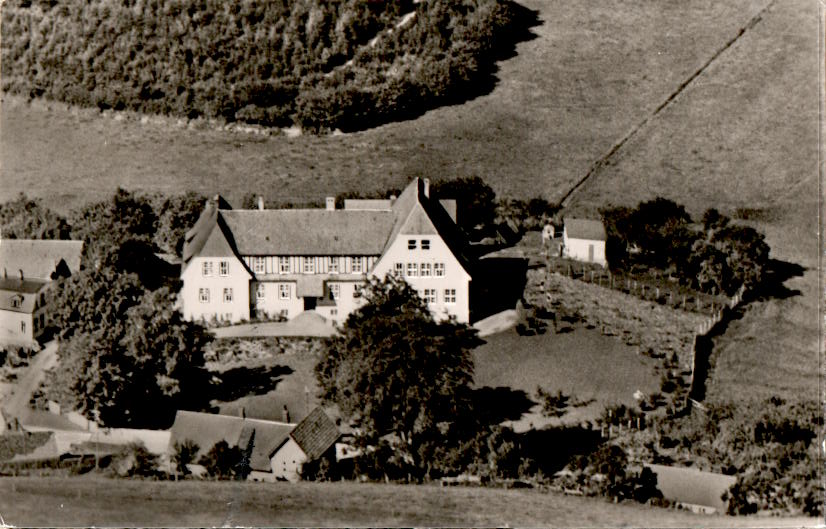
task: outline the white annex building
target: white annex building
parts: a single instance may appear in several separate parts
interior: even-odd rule
[[[565,218],[564,222],[562,256],[581,261],[606,266],[605,247],[607,237],[603,222],[598,220],[570,218]]]
[[[305,311],[315,311],[333,324],[340,323],[363,302],[361,290],[368,277],[383,277],[389,273],[406,280],[427,303],[437,319],[453,315],[461,322],[469,322],[471,271],[464,238],[455,223],[455,202],[429,198],[429,181],[416,178],[395,200],[346,200],[343,209],[336,209],[334,198],[328,198],[326,208],[306,209],[264,209],[262,202],[256,210],[233,210],[219,197],[209,202],[196,224],[186,235],[183,254],[181,299],[184,317],[195,320],[223,320],[236,322],[256,316],[283,316],[290,319]]]

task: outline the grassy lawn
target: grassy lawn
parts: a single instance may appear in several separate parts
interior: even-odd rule
[[[659,390],[659,376],[655,376],[653,369],[658,362],[636,353],[636,348],[626,345],[618,339],[602,335],[599,330],[578,326],[569,332],[554,334],[552,327],[544,335],[520,336],[513,330],[486,337],[486,343],[473,351],[476,387],[508,387],[515,391],[524,391],[530,399],[535,399],[537,385],[553,392],[559,391],[571,396],[571,400],[589,402],[587,406],[569,408],[562,420],[566,422],[588,420],[597,417],[606,405],[622,403],[629,405],[634,404],[633,393],[638,389],[648,394]],[[551,422],[542,418],[538,406],[515,422],[514,427],[521,431],[532,424],[538,426]]]
[[[345,483],[272,484],[225,482],[163,482],[112,480],[101,478],[82,477],[78,478],[0,478],[0,513],[7,524],[18,526],[95,526],[108,525],[147,526],[460,526],[503,526],[507,524],[526,526],[641,526],[680,527],[706,525],[721,527],[766,526],[766,519],[693,515],[687,512],[628,504],[615,505],[598,499],[572,497],[529,490],[514,490]],[[814,526],[818,521],[804,518],[771,518],[771,526]]]
[[[288,406],[291,422],[298,422],[319,404],[317,396],[318,390],[314,372],[318,357],[312,352],[292,352],[281,353],[268,350],[259,358],[209,364],[210,370],[224,380],[222,385],[225,396],[212,401],[213,405],[218,407],[220,413],[235,415],[243,407],[248,417],[279,421],[283,421],[283,407]],[[234,388],[244,388],[242,392],[234,391]]]

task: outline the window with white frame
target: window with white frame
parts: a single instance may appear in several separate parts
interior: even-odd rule
[[[421,249],[424,250],[429,250],[430,248],[430,240],[428,239],[425,239],[421,240]]]
[[[456,302],[456,289],[445,289],[444,292],[444,302],[447,304],[452,304]]]
[[[407,274],[405,274],[409,277],[414,277],[418,276],[418,267],[417,263],[407,263]]]
[[[352,257],[352,273],[363,273],[364,269],[364,257]]]
[[[219,262],[219,275],[222,276],[228,276],[229,270],[229,262],[224,260],[223,260]]]
[[[417,241],[414,239],[409,239],[408,242],[408,248],[409,250],[413,250],[417,248]]]
[[[233,300],[233,289],[231,288],[224,288],[223,291],[223,301],[226,303],[231,303]]]
[[[328,260],[328,269],[329,273],[335,274],[339,273],[339,257],[329,257]]]
[[[421,263],[420,266],[420,275],[423,277],[428,277],[432,275],[432,267],[430,263]]]
[[[212,261],[204,261],[202,264],[202,275],[205,276],[212,276],[213,272],[213,265]]]
[[[437,293],[436,289],[424,289],[423,294],[423,298],[426,303],[436,303],[437,299]]]
[[[404,275],[404,264],[402,263],[394,263],[393,275],[397,278],[402,278]]]
[[[288,284],[279,284],[279,299],[290,299],[290,285]]]
[[[340,285],[336,283],[332,283],[330,284],[329,285],[329,289],[332,299],[337,300],[339,299],[340,295]]]
[[[253,257],[253,269],[254,273],[265,273],[265,261],[264,257]]]
[[[311,274],[315,273],[315,263],[313,257],[303,257],[303,272],[306,274]]]
[[[265,286],[263,283],[259,283],[256,288],[256,299],[259,300],[263,300],[265,297]]]
[[[290,260],[288,256],[279,256],[279,273],[283,274],[290,273]]]
[[[210,292],[209,288],[199,288],[199,299],[201,303],[208,303],[210,300]]]
[[[433,265],[434,271],[434,275],[438,277],[442,277],[445,276],[445,267],[444,263],[436,263]]]

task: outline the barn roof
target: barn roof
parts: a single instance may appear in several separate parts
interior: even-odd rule
[[[564,223],[568,238],[603,241],[607,239],[605,228],[601,220],[570,218],[565,218]]]
[[[19,276],[19,270],[23,269],[24,277],[44,279],[49,280],[62,260],[71,274],[79,271],[83,246],[83,241],[67,240],[0,239],[0,269],[4,269],[8,276]]]
[[[391,211],[305,209],[286,210],[232,210],[219,213],[227,225],[239,254],[244,255],[380,255],[393,225],[393,217]]]
[[[736,477],[688,468],[684,468],[653,464],[647,465],[657,476],[657,487],[663,494],[664,498],[677,502],[688,504],[712,507],[724,513],[728,504],[720,498],[736,481]]]
[[[326,452],[330,447],[334,445],[340,434],[335,424],[326,414],[321,408],[316,408],[299,423],[292,432],[291,436],[294,440],[304,452],[310,461],[316,459]]]
[[[188,440],[199,445],[199,454],[205,454],[217,443],[223,440],[231,447],[237,446],[246,450],[252,442],[250,466],[253,470],[270,471],[269,455],[287,439],[295,425],[288,423],[246,418],[236,416],[186,411],[178,411],[171,430],[170,446]]]

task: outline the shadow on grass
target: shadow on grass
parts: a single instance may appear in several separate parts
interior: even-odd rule
[[[213,386],[209,400],[216,400],[224,402],[230,402],[245,397],[265,394],[275,389],[283,377],[293,373],[293,369],[287,366],[267,366],[258,368],[239,367],[228,370],[218,375],[220,383]]]
[[[558,427],[539,430],[530,430],[519,435],[524,456],[534,460],[545,475],[549,476],[564,468],[574,457],[591,453],[602,443],[600,431],[578,427]]]
[[[471,304],[473,308],[472,320],[477,321],[506,310],[513,309],[522,297],[527,280],[527,260],[522,258],[498,257],[492,257],[478,261],[478,267],[472,283]]]
[[[770,259],[761,285],[751,293],[749,297],[756,300],[781,299],[786,299],[801,295],[801,291],[796,289],[790,289],[783,284],[788,280],[795,277],[802,277],[806,269],[802,266],[796,263],[787,262],[774,259]]]
[[[475,418],[480,424],[493,425],[510,420],[518,420],[536,404],[525,391],[500,386],[495,388],[488,386],[473,390],[471,398]]]

